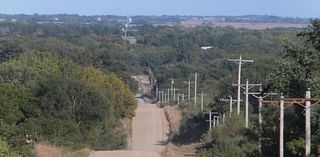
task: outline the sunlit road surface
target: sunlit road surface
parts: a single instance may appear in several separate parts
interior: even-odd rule
[[[168,125],[163,109],[158,108],[156,104],[152,104],[145,102],[142,98],[137,98],[138,103],[138,107],[136,111],[136,115],[133,119],[132,128],[132,136],[130,150],[108,151],[98,151],[90,153],[90,157],[160,157],[160,152],[164,150],[165,146],[165,143],[167,139],[167,134],[169,131]]]

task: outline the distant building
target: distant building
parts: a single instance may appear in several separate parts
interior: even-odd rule
[[[97,21],[101,21],[102,19],[103,18],[99,17],[98,16]]]
[[[7,19],[1,18],[0,17],[0,22],[5,22],[6,20]]]

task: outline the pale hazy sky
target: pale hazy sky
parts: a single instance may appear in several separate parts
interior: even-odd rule
[[[287,16],[296,17],[320,17],[320,0],[0,0],[0,13],[13,14],[21,14],[19,13],[30,14],[36,13],[43,14],[55,14],[62,13],[88,15],[136,15],[246,15],[250,14],[267,15]]]

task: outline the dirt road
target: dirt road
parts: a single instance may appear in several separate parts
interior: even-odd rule
[[[128,146],[130,150],[110,151],[100,151],[92,152],[89,157],[160,157],[160,153],[164,150],[165,146],[164,142],[166,142],[167,138],[167,133],[169,132],[168,123],[165,116],[163,109],[158,108],[156,104],[152,104],[147,102],[140,98],[137,98],[138,103],[138,107],[136,111],[136,115],[133,119],[132,128],[133,134],[132,132],[131,146]]]

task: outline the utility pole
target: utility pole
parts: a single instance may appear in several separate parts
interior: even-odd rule
[[[282,94],[281,93],[280,104],[280,136],[279,153],[280,157],[284,157],[284,140],[283,142],[284,138],[284,98]]]
[[[198,105],[197,104],[197,80],[199,75],[200,75],[202,74],[198,74],[196,71],[194,75],[195,76],[194,85],[195,83],[194,94],[194,106]]]
[[[185,99],[185,94],[183,92],[182,96],[182,100],[184,103]]]
[[[217,125],[217,126],[220,125],[220,116],[216,116],[217,121],[216,119]]]
[[[162,97],[161,101],[163,104],[164,100],[164,91],[161,91],[161,97]]]
[[[213,126],[215,127],[219,125],[219,122],[220,116],[218,116],[214,115],[213,120]]]
[[[243,60],[241,54],[239,59],[229,59],[227,60],[232,61],[238,64],[239,65],[238,74],[238,91],[237,95],[238,93],[237,101],[238,99],[237,104],[237,114],[240,115],[240,94],[241,90],[240,92],[241,76],[241,69],[242,65],[246,63],[251,63],[255,61],[251,60]]]
[[[174,79],[173,78],[169,79],[171,80],[171,96],[175,94],[172,94],[173,91],[174,93]]]
[[[311,101],[307,99],[312,99],[311,98],[311,96],[310,87],[306,92],[305,98],[308,100],[306,100],[305,105],[305,133],[306,131],[305,136],[305,153],[306,157],[309,157],[311,152],[311,123],[310,125],[311,117]]]
[[[245,94],[244,92],[246,100],[245,101],[245,128],[248,128],[249,124],[249,116],[248,112],[249,108],[249,101],[248,97],[249,95],[249,91],[250,89],[258,86],[263,86],[260,84],[249,84],[249,82],[247,78],[246,80],[246,84],[240,84],[240,87],[245,89]],[[239,85],[233,84],[233,86],[237,86]]]
[[[204,101],[203,98],[204,100],[204,95],[202,91],[201,94],[201,110],[203,113],[203,105]]]
[[[222,118],[223,116],[222,121],[223,125],[225,122],[225,113],[223,113]]]
[[[311,126],[310,122],[311,116],[310,111],[311,113],[311,101],[312,101],[316,102],[312,104],[319,104],[320,102],[320,98],[311,98],[311,93],[309,88],[306,92],[305,98],[284,98],[281,93],[280,106],[280,152],[280,157],[284,157],[283,144],[283,133],[284,127],[283,129],[284,121],[284,104],[293,105],[298,105],[304,108],[305,108],[305,156],[310,156],[311,150]],[[278,102],[276,101],[262,101],[266,103],[276,104]]]
[[[209,114],[209,130],[211,133],[212,129],[212,113],[210,109]]]
[[[162,99],[161,95],[161,91],[159,91],[159,95],[157,96],[159,96],[158,101],[159,99],[159,103],[161,103],[161,97]]]
[[[204,109],[204,96],[208,94],[204,94],[202,91],[201,94],[198,96],[201,96],[201,109],[202,113]]]
[[[168,87],[167,92],[167,102],[170,103],[170,89]]]
[[[167,101],[167,94],[168,93],[164,92],[164,103],[168,102]]]
[[[212,124],[212,120],[215,120],[213,119],[212,119],[212,115],[218,114],[218,112],[212,112],[211,110],[208,112],[203,114],[209,114],[208,118],[209,117],[210,118],[206,121],[209,122],[209,140],[210,142],[212,138],[211,138]]]
[[[217,117],[213,116],[213,125],[214,129],[216,125],[216,118]]]
[[[156,99],[159,100],[159,91],[157,83],[156,86]]]
[[[229,96],[229,99],[220,99],[220,101],[227,102],[229,102],[229,117],[231,117],[233,110],[233,103],[237,102],[237,100],[233,100],[232,96]],[[241,99],[240,101],[242,101]]]
[[[245,106],[245,118],[246,124],[245,122],[245,127],[248,128],[249,124],[249,116],[248,111],[249,105],[248,107],[249,103],[249,97],[248,99],[249,95],[249,85],[251,89],[252,88],[256,86],[260,86],[260,87],[263,85],[259,84],[249,84],[248,78],[246,81],[245,94],[246,99]]]
[[[249,92],[248,94],[253,96],[254,97],[258,99],[259,104],[258,108],[259,112],[258,110],[259,114],[258,112],[259,118],[259,124],[258,122],[259,126],[258,126],[259,128],[259,132],[258,130],[259,134],[258,140],[259,150],[260,156],[262,156],[261,144],[261,140],[262,128],[261,129],[262,123],[262,103],[264,99],[265,98],[271,95],[277,95],[277,93],[262,93],[262,83],[259,89],[259,92]]]
[[[173,88],[173,98],[175,102],[176,98],[176,93],[175,95],[176,91],[180,90],[181,89]]]
[[[191,99],[191,83],[194,83],[189,80],[187,81],[189,82],[183,82],[187,84],[188,84],[188,101],[192,100]]]
[[[196,106],[197,102],[197,80],[198,74],[196,71],[195,75],[195,79],[194,82],[195,86],[194,93],[195,91],[194,96],[195,96],[194,99],[194,106]]]

